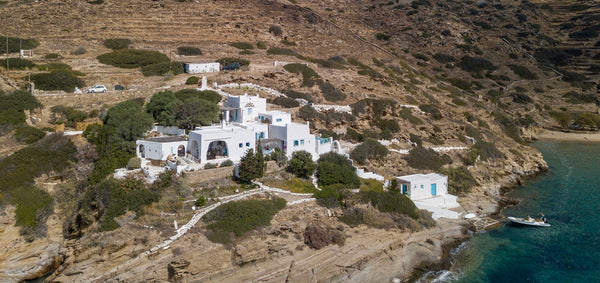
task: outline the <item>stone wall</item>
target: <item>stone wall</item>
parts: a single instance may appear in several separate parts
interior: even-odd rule
[[[209,169],[205,169],[196,171],[186,172],[182,172],[182,177],[188,181],[188,182],[195,183],[203,182],[211,180],[219,179],[233,176],[234,167],[230,166],[231,167],[226,167]],[[265,173],[270,173],[281,170],[275,161],[266,161],[266,169]]]

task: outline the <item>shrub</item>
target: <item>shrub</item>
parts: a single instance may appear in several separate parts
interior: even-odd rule
[[[143,76],[159,76],[169,74],[176,75],[184,73],[184,68],[183,63],[179,62],[163,62],[144,66],[141,69]]]
[[[231,42],[233,43],[229,43],[229,45],[235,48],[240,49],[246,50],[249,49],[254,49],[254,47],[251,43],[247,42]]]
[[[433,55],[433,58],[437,60],[439,62],[443,64],[445,64],[456,61],[456,58],[450,55],[442,53],[437,53]]]
[[[414,219],[419,219],[418,210],[412,201],[406,196],[395,191],[380,192],[374,191],[367,191],[365,192],[361,192],[361,199],[367,202],[369,202],[381,212],[395,213],[399,213],[407,215]]]
[[[266,43],[263,41],[258,41],[256,44],[257,48],[260,49],[267,49]]]
[[[320,80],[317,82],[325,100],[333,102],[338,101],[340,101],[346,99],[346,94],[338,90],[331,84],[330,83]]]
[[[458,66],[465,71],[478,73],[483,71],[486,70],[493,70],[497,68],[489,61],[483,58],[477,57],[465,56],[461,58],[461,61],[456,64]]]
[[[204,165],[203,169],[212,169],[217,168],[217,164],[209,163],[208,163]]]
[[[131,43],[132,43],[131,40],[122,38],[114,38],[110,39],[107,39],[103,41],[103,45],[108,48],[114,50],[124,49],[128,48]]]
[[[269,32],[274,35],[277,36],[281,36],[283,32],[282,31],[281,27],[276,25],[273,25],[269,27]]]
[[[198,84],[200,80],[199,77],[195,76],[193,76],[189,77],[186,81],[186,85],[196,85]]]
[[[322,59],[312,59],[310,60],[311,62],[319,64],[320,66],[324,68],[339,69],[345,69],[344,65],[342,65],[346,62],[344,60],[342,64],[340,61],[333,60],[332,58],[326,60]],[[340,57],[343,61],[344,59]]]
[[[51,111],[54,116],[52,122],[55,123],[66,123],[66,125],[71,127],[74,126],[74,122],[81,122],[85,120],[89,116],[85,112],[73,109],[72,107],[67,107],[60,105],[56,105],[51,108]]]
[[[402,108],[400,111],[400,117],[408,121],[412,124],[415,125],[419,125],[423,124],[423,121],[419,118],[415,116],[412,115],[412,111],[411,108],[406,107],[402,107]]]
[[[561,96],[564,98],[570,103],[574,104],[593,103],[600,105],[600,97],[596,94],[588,94],[581,92],[572,91],[564,94]]]
[[[563,127],[567,127],[571,122],[571,116],[569,113],[563,112],[554,111],[550,111],[549,113],[552,118],[561,126]]]
[[[285,39],[281,40],[280,43],[281,43],[288,46],[296,46],[298,45],[294,42],[289,41]]]
[[[341,184],[336,184],[338,185],[333,185],[322,187],[321,190],[314,193],[312,197],[316,198],[318,204],[325,207],[329,208],[333,208],[342,206],[345,198],[347,197],[349,193],[347,188]]]
[[[284,97],[277,97],[270,102],[273,104],[283,106],[283,107],[288,108],[298,107],[299,106],[299,102],[293,99]]]
[[[384,33],[376,33],[375,38],[378,40],[382,40],[386,41],[390,39],[390,36]]]
[[[452,77],[447,79],[451,84],[451,85],[464,90],[467,91],[471,91],[471,82],[459,78],[453,77]]]
[[[291,63],[293,64],[288,64],[284,66],[284,69],[289,72],[292,73],[298,74],[302,74],[303,80],[303,85],[310,85],[316,80],[319,78],[319,75],[311,68],[303,64],[295,63]]]
[[[140,169],[141,167],[141,159],[138,157],[133,157],[128,161],[127,166],[127,167],[129,170],[136,169]]]
[[[241,51],[237,54],[242,55],[251,55],[256,53],[250,50],[243,50]]]
[[[309,102],[314,102],[314,100],[310,95],[305,93],[292,90],[284,90],[283,93],[285,93],[289,98],[298,99],[303,99]]]
[[[67,92],[73,92],[75,87],[83,88],[84,82],[79,78],[69,71],[61,70],[57,70],[49,73],[44,73],[34,74],[30,76],[31,80],[36,84],[36,88],[43,90],[63,90]]]
[[[439,154],[432,149],[425,148],[421,146],[417,146],[409,151],[408,155],[404,158],[407,160],[409,166],[418,169],[437,170],[445,164],[450,162],[449,158],[440,156]]]
[[[205,205],[207,200],[206,199],[204,196],[201,196],[197,198],[194,204],[196,208],[201,207]]]
[[[513,102],[521,104],[533,103],[533,99],[527,95],[522,93],[511,93],[511,95],[513,98]]]
[[[317,111],[310,105],[305,105],[300,108],[298,113],[300,118],[304,119],[306,121],[312,121],[320,119],[323,119],[323,114]]]
[[[12,69],[24,70],[28,68],[30,69],[36,66],[32,61],[26,59],[18,58],[9,58],[7,59],[3,59],[0,65],[1,67],[6,68],[7,66],[7,61],[9,66],[9,68]]]
[[[236,62],[240,64],[240,66],[248,66],[250,63],[250,61],[248,60],[238,58],[224,57],[226,58],[221,58],[217,60],[216,61],[222,65],[220,66],[226,66],[232,63],[234,63]]]
[[[232,161],[228,159],[228,160],[223,161],[220,165],[220,167],[229,167],[234,165],[233,161]]]
[[[121,68],[126,68],[131,69],[150,65],[165,62],[169,62],[170,60],[167,56],[159,52],[155,51],[144,50],[128,49],[120,49],[112,52],[103,54],[97,57],[100,63],[110,65]]]
[[[292,155],[292,157],[288,163],[288,170],[293,173],[297,176],[301,178],[308,178],[312,176],[317,166],[312,159],[312,155],[308,152],[304,151],[295,151]]]
[[[68,64],[56,62],[55,63],[51,63],[37,66],[37,69],[44,71],[52,71],[59,70],[70,71],[73,69]]]
[[[30,49],[34,49],[39,46],[39,42],[34,39],[26,39],[15,37],[8,37],[2,36],[0,42],[0,54],[4,54],[7,50],[7,40],[8,42],[8,52],[13,53],[20,52],[20,49],[24,49],[26,50]]]
[[[381,160],[389,153],[388,149],[377,141],[375,140],[369,139],[362,143],[352,150],[350,157],[355,161],[360,164],[364,164],[367,159],[377,159]]]
[[[34,127],[28,126],[24,126],[17,128],[15,131],[15,136],[17,141],[26,143],[27,144],[31,144],[43,138],[46,134],[44,131]]]
[[[470,172],[464,167],[459,167],[455,168],[441,168],[440,173],[448,176],[448,193],[455,195],[463,195],[470,192],[472,187],[476,182],[474,178]]]
[[[350,105],[352,109],[352,113],[357,116],[368,113],[368,109],[377,117],[381,115],[385,112],[395,108],[395,102],[391,100],[385,99],[372,99],[366,98],[368,99],[363,99],[351,105]]]
[[[317,174],[319,186],[326,186],[334,184],[342,184],[347,186],[350,188],[358,188],[360,185],[360,181],[355,172],[355,168],[352,166],[352,162],[345,157],[336,153],[331,152],[322,155],[318,161]]]
[[[280,167],[284,166],[286,164],[287,160],[287,155],[282,151],[278,148],[274,148],[276,149],[269,155],[269,159],[275,161],[278,165]]]
[[[195,47],[186,46],[182,46],[177,48],[178,55],[186,56],[190,56],[201,55],[203,54],[201,50],[199,48]]]
[[[498,111],[495,111],[492,113],[494,117],[496,122],[500,125],[506,135],[514,140],[519,143],[523,143],[524,142],[520,136],[520,131],[518,125],[511,119],[505,115]]]
[[[78,47],[72,51],[71,52],[70,54],[73,55],[81,55],[86,53],[87,51],[84,47],[80,46]]]
[[[437,106],[431,104],[428,104],[424,105],[419,105],[420,110],[422,111],[430,114],[434,120],[440,120],[442,117],[441,113],[438,108]]]
[[[415,58],[425,61],[429,61],[428,55],[427,57],[425,54],[419,53],[414,53],[412,54]]]
[[[483,141],[478,141],[470,150],[467,154],[467,158],[472,160],[473,162],[468,162],[469,164],[473,164],[478,155],[482,161],[486,161],[489,159],[504,159],[505,155],[500,151],[496,147],[494,144]]]
[[[227,244],[231,242],[231,237],[235,236],[239,237],[250,231],[263,226],[268,226],[273,216],[286,206],[286,201],[281,198],[273,198],[270,200],[245,200],[227,203],[220,206],[208,213],[203,217],[203,221],[207,224],[207,229],[211,230],[207,236],[210,241],[217,243]]]
[[[530,71],[527,67],[519,65],[512,64],[507,66],[522,79],[532,80],[536,80],[538,78],[537,74]]]
[[[44,59],[53,60],[62,59],[63,57],[62,55],[55,53],[50,53],[43,56]]]

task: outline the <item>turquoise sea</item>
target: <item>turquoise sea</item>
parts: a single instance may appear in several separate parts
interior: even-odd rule
[[[514,189],[508,196],[521,200],[518,205],[505,209],[502,214],[506,216],[526,217],[528,215],[534,216],[543,211],[552,227],[518,227],[503,224],[500,228],[476,235],[453,251],[451,271],[437,271],[432,282],[600,282],[600,143],[537,142],[532,145],[541,151],[550,168],[548,172],[525,182],[523,186]]]

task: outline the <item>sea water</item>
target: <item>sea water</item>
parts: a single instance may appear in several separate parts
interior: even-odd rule
[[[508,196],[521,200],[520,204],[505,209],[502,215],[520,217],[533,216],[543,211],[552,227],[519,227],[508,225],[477,235],[453,251],[452,269],[436,273],[428,282],[600,282],[600,143],[537,142],[532,145],[542,152],[550,168],[548,172],[529,180],[521,187],[515,188]]]

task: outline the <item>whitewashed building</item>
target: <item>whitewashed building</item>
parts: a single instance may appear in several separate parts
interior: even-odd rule
[[[136,143],[137,148],[136,153],[137,157],[149,159],[154,160],[167,160],[168,156],[177,157],[181,157],[185,156],[186,152],[186,148],[188,141],[182,137],[176,136],[166,136],[164,137],[160,137],[150,138],[142,140],[137,140]]]
[[[184,65],[184,69],[185,73],[202,73],[215,72],[219,72],[220,70],[220,63],[216,62],[211,62],[209,63],[185,63]]]
[[[412,200],[419,200],[439,196],[443,196],[447,195],[448,182],[448,178],[447,176],[435,173],[430,173],[428,174],[416,174],[397,177],[396,178],[401,193],[407,195]]]
[[[311,134],[309,124],[291,122],[291,114],[281,111],[266,111],[266,99],[247,94],[239,96],[229,95],[221,109],[223,118],[220,126],[211,126],[199,127],[189,133],[188,148],[190,158],[199,163],[212,163],[216,164],[228,159],[237,163],[249,149],[254,149],[259,142],[264,154],[269,153],[277,148],[285,152],[289,159],[295,151],[304,150],[312,154],[314,160],[318,159],[319,155],[341,148],[338,143],[330,138],[318,138]]]

